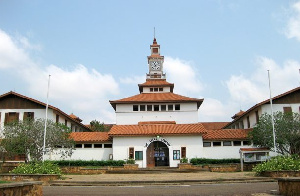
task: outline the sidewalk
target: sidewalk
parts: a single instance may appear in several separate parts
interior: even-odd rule
[[[62,180],[57,180],[50,183],[51,186],[88,186],[107,185],[111,186],[115,185],[138,184],[170,184],[203,183],[211,183],[234,182],[265,182],[274,181],[274,179],[265,177],[260,177],[254,176],[254,172],[230,172],[226,173],[216,172],[205,172],[191,173],[166,173],[144,174],[111,174],[89,175],[65,175]]]

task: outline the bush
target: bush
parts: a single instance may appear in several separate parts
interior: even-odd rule
[[[198,165],[211,164],[225,164],[240,163],[240,159],[214,159],[198,158],[193,158],[189,161],[194,165]]]
[[[135,164],[135,160],[133,159],[128,159],[127,161],[126,159],[126,164]]]
[[[58,160],[56,161],[50,161],[50,162],[58,165],[59,166],[123,166],[124,163],[125,165],[125,161],[123,160],[88,160],[90,161],[82,160]]]
[[[17,167],[11,171],[10,172],[10,173],[21,174],[56,174],[61,175],[61,171],[58,165],[52,163],[48,161],[44,161],[46,162],[38,162],[22,163]]]
[[[188,158],[182,158],[181,160],[180,158],[180,163],[188,163]]]
[[[253,169],[253,171],[255,171],[257,175],[265,171],[282,171],[286,170],[295,171],[299,171],[300,169],[300,160],[298,156],[275,156],[277,157],[272,157],[270,160],[260,164],[256,165]]]

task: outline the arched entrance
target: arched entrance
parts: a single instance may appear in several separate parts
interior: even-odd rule
[[[168,146],[164,143],[160,141],[154,141],[148,146],[147,151],[147,167],[165,166],[169,166],[169,150]]]

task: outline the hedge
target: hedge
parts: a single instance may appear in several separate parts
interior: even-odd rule
[[[213,164],[225,164],[240,163],[240,159],[214,159],[198,158],[193,158],[190,160],[190,164],[191,163],[194,165]]]
[[[49,161],[51,162],[58,165],[59,166],[123,166],[124,163],[125,165],[125,161],[123,160],[88,160],[90,161],[82,160],[58,160],[56,161]]]

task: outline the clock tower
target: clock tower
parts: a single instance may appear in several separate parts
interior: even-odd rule
[[[165,75],[163,72],[163,68],[164,58],[165,57],[160,55],[160,45],[158,45],[155,36],[154,38],[152,46],[151,44],[150,47],[151,55],[147,57],[148,59],[149,72],[147,75],[147,79],[165,79]]]

